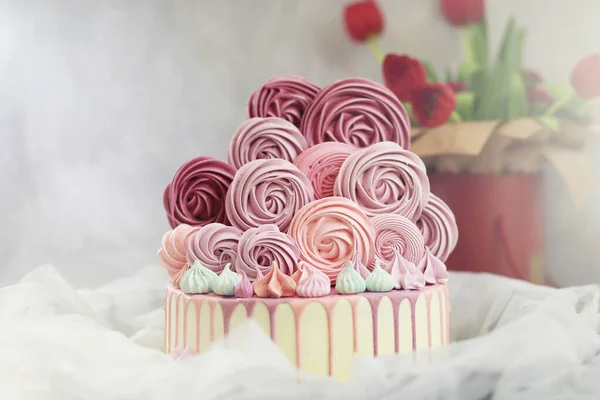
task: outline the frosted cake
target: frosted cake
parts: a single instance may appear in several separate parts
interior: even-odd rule
[[[444,262],[457,243],[458,233],[452,211],[431,192],[424,164],[410,149],[410,121],[400,102],[385,87],[365,79],[345,79],[321,88],[304,78],[285,76],[271,79],[249,97],[248,117],[233,134],[226,162],[202,155],[182,165],[164,191],[163,202],[171,229],[164,236],[157,256],[171,277],[165,296],[165,352],[183,348],[200,353],[250,317],[258,323],[294,365],[304,372],[346,379],[353,355],[376,356],[439,346],[449,342],[448,274]]]

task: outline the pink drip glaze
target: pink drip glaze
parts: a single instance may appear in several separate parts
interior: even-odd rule
[[[416,349],[416,302],[420,295],[426,295],[428,331],[428,342],[430,346],[432,342],[431,331],[431,298],[434,291],[441,286],[446,297],[446,303],[449,308],[447,285],[434,285],[418,291],[395,291],[383,293],[367,292],[356,295],[338,295],[332,288],[332,293],[328,296],[317,299],[291,297],[281,298],[224,298],[211,293],[207,295],[191,295],[185,294],[170,286],[167,291],[171,303],[175,297],[176,305],[176,321],[179,317],[179,297],[183,295],[185,311],[190,301],[194,303],[196,311],[196,348],[192,351],[197,352],[200,346],[200,311],[203,303],[208,302],[211,321],[214,320],[214,309],[218,301],[223,312],[224,328],[225,336],[229,332],[231,316],[236,307],[241,303],[245,308],[249,318],[254,314],[254,306],[259,302],[265,305],[269,314],[270,324],[270,336],[274,340],[276,335],[274,323],[275,309],[281,304],[289,304],[292,308],[295,319],[296,338],[300,337],[299,322],[306,306],[313,301],[319,301],[325,310],[328,324],[329,354],[329,373],[333,373],[333,348],[331,344],[333,340],[331,323],[333,310],[339,299],[343,298],[349,301],[352,310],[353,324],[353,350],[357,352],[357,309],[359,300],[365,298],[370,304],[373,323],[373,347],[374,355],[378,356],[378,309],[380,301],[385,297],[390,298],[392,304],[394,327],[394,337],[395,351],[399,352],[399,306],[404,299],[408,299],[411,306],[412,348]],[[443,343],[449,343],[449,330],[443,326],[443,311],[441,307],[442,300],[439,295],[440,309],[440,328],[446,330],[441,332]],[[301,368],[302,364],[300,342],[296,350],[297,367]],[[210,335],[210,341],[214,341],[214,324],[211,324]],[[178,323],[176,327],[175,346],[178,346]],[[166,323],[165,327],[169,330],[172,324]],[[166,345],[167,352],[171,351],[170,347]],[[170,320],[166,314],[165,321]],[[184,330],[187,325],[184,320]],[[169,313],[169,306],[165,313]],[[186,341],[184,336],[184,346]]]

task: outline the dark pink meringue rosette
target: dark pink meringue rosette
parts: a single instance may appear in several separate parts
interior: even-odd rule
[[[307,108],[312,103],[320,88],[306,78],[289,75],[271,78],[259,89],[252,93],[248,106],[248,114],[250,118],[255,117],[277,117],[282,118],[292,123],[297,127],[300,127],[300,122]]]
[[[228,157],[228,162],[237,169],[250,161],[261,159],[269,159],[278,158],[293,162],[299,154],[308,148],[306,140],[295,125],[285,120],[277,117],[261,118],[256,117],[245,120],[235,133],[230,143]]]
[[[396,251],[407,261],[417,264],[422,258],[425,250],[424,239],[418,227],[411,221],[407,218],[397,214],[383,214],[370,218],[375,230],[375,257],[381,260],[384,266],[392,262]]]
[[[251,161],[238,170],[233,181],[230,186],[225,203],[227,216],[231,224],[237,227],[243,231],[269,224],[276,224],[282,232],[286,231],[295,213],[306,204],[313,200],[313,191],[309,180],[298,168],[288,161],[277,159]]]
[[[297,269],[300,256],[300,252],[293,239],[288,235],[280,231],[276,225],[269,224],[256,228],[250,229],[243,233],[238,244],[238,255],[235,261],[235,269],[238,273],[245,272],[251,282],[265,275],[269,272],[273,261],[277,262],[281,271],[290,277]]]
[[[238,243],[243,232],[237,228],[218,223],[211,223],[198,230],[191,238],[188,243],[188,247],[186,257],[188,264],[193,265],[195,260],[199,260],[202,265],[210,269],[216,273],[220,273],[227,263],[233,263],[238,249]]]
[[[446,203],[437,196],[430,194],[429,200],[416,224],[422,232],[426,245],[434,256],[445,262],[450,254],[456,246],[458,239],[458,227],[453,213]]]
[[[370,220],[352,200],[339,197],[327,197],[310,203],[297,212],[290,226],[289,234],[294,240],[300,251],[301,259],[308,264],[322,271],[330,278],[332,285],[335,284],[338,274],[343,270],[346,263],[352,260],[358,252],[363,256],[361,260],[364,265],[371,265],[374,254],[374,242],[375,232]]]
[[[183,223],[195,226],[203,226],[214,222],[227,223],[227,217],[225,212],[224,201],[229,187],[235,174],[234,167],[222,161],[209,157],[201,156],[183,164],[178,170],[172,180],[167,186],[164,192],[163,201],[169,223],[173,228]]]
[[[300,129],[310,145],[331,141],[347,143],[359,147],[365,147],[383,141],[389,141],[397,143],[407,150],[410,146],[410,120],[406,111],[394,94],[384,86],[369,80],[357,78],[350,78],[338,81],[323,88],[306,111],[301,124]]]
[[[342,166],[340,170],[334,186],[334,195],[349,198],[357,203],[369,217],[390,213],[402,215],[414,222],[419,218],[429,198],[430,186],[424,163],[418,156],[411,152],[403,149],[400,145],[390,142],[382,142],[360,150],[349,156]]]
[[[326,142],[315,145],[309,148],[300,154],[296,159],[294,163],[310,180],[314,193],[316,199],[333,196],[333,190],[334,184],[342,164],[347,159],[349,155],[355,152],[357,148],[348,144],[336,142]]]

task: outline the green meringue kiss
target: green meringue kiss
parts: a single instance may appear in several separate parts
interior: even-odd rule
[[[361,276],[354,268],[352,262],[348,261],[343,269],[340,273],[337,278],[335,288],[338,293],[343,294],[352,294],[364,292],[366,289],[366,282]]]
[[[394,281],[391,275],[387,272],[381,268],[379,260],[376,260],[374,269],[366,279],[366,287],[368,291],[373,292],[386,292],[391,291],[394,287]]]
[[[216,280],[217,276],[213,271],[205,267],[197,260],[196,260],[193,265],[182,277],[180,283],[180,288],[184,293],[193,294],[205,294],[211,291],[213,281]]]
[[[230,264],[227,264],[224,269],[218,277],[213,283],[212,289],[214,293],[223,296],[233,296],[234,294],[235,288],[239,283],[242,277],[230,269]]]

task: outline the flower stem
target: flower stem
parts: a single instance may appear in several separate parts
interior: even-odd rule
[[[563,97],[559,98],[548,108],[544,114],[544,116],[548,117],[553,115],[568,103],[573,97],[575,93],[573,89],[571,88],[568,93],[566,93]]]
[[[459,114],[455,111],[453,111],[449,118],[448,122],[455,123],[459,123],[463,122],[462,119]]]
[[[380,46],[378,41],[377,36],[372,34],[368,36],[367,43],[371,50],[371,51],[378,63],[382,63],[384,59],[384,55],[383,51]]]
[[[472,29],[470,25],[465,25],[460,28],[460,31],[464,45],[465,49],[465,56],[466,62],[471,64],[476,62],[472,44],[472,38],[471,29]]]

